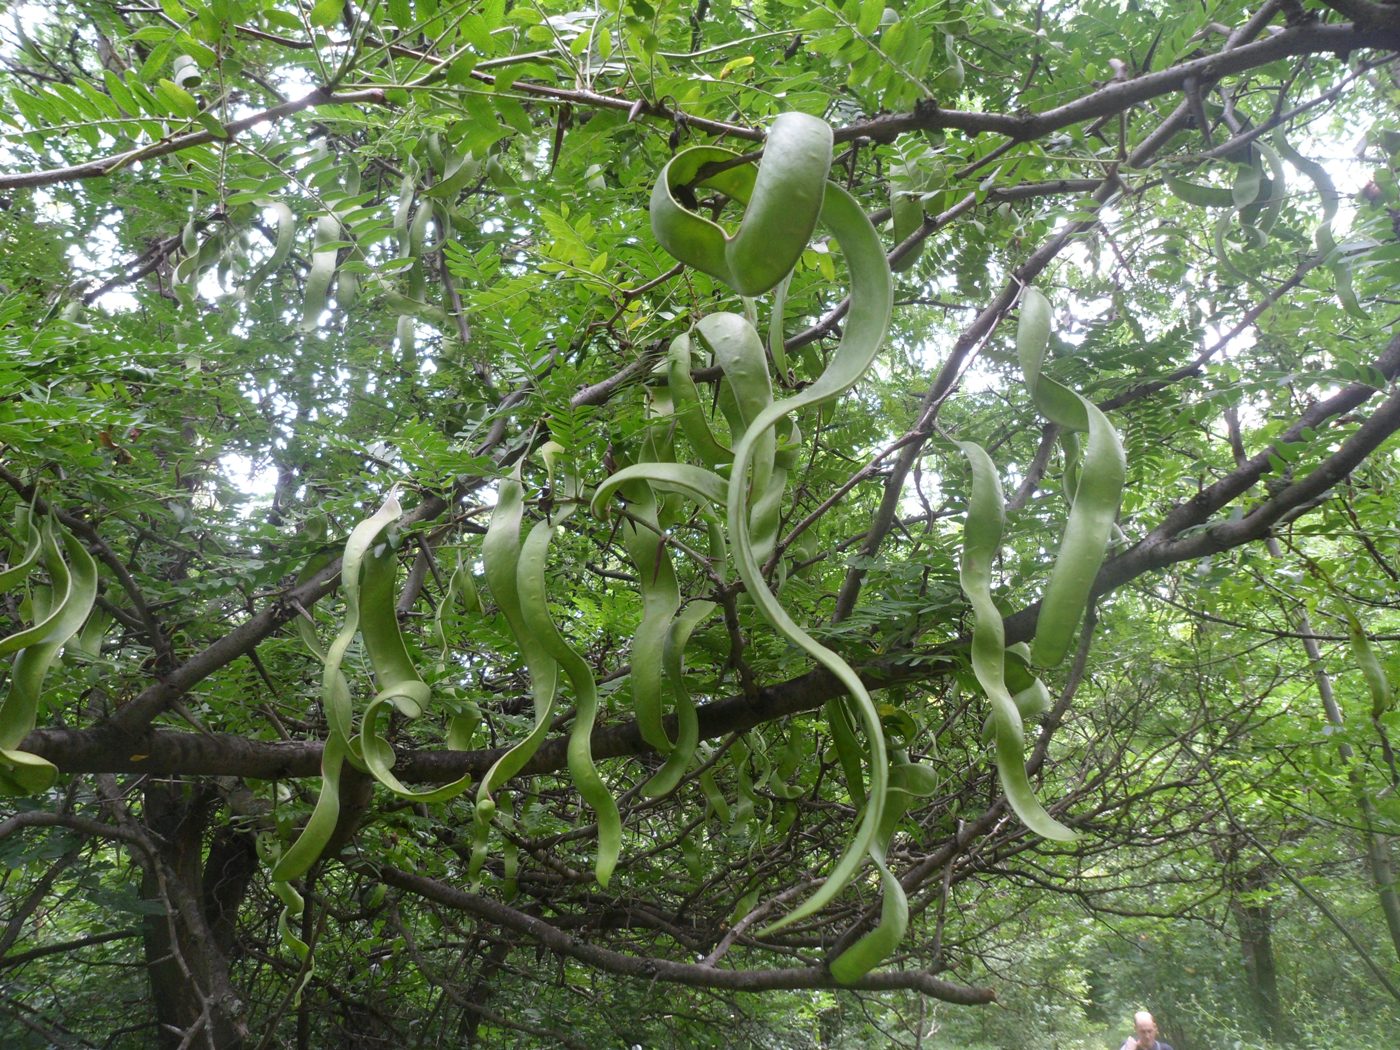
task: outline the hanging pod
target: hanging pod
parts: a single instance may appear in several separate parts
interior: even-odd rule
[[[329,647],[322,651],[310,624],[299,628],[315,654],[323,660],[322,703],[329,730],[322,757],[322,787],[310,818],[295,842],[278,858],[271,877],[277,883],[301,877],[320,857],[335,828],[340,809],[340,777],[344,763],[349,760],[401,797],[419,802],[445,801],[465,791],[471,780],[465,776],[449,784],[422,792],[406,788],[392,772],[395,753],[380,729],[380,716],[391,708],[410,720],[423,714],[432,691],[417,673],[398,623],[396,608],[397,559],[388,542],[388,530],[403,514],[396,495],[392,493],[376,513],[356,526],[347,540],[340,565],[346,609],[344,623]],[[342,669],[346,653],[358,634],[361,639],[379,689],[364,710],[357,734],[350,685]]]
[[[682,612],[671,620],[663,650],[663,667],[675,706],[677,722],[677,739],[662,766],[642,787],[642,793],[650,798],[667,794],[679,784],[695,756],[699,738],[698,712],[685,682],[684,667],[684,652],[693,631],[718,608],[712,601],[694,601]]]
[[[937,789],[937,775],[927,767],[910,763],[905,755],[899,754],[890,768],[889,798],[870,848],[870,855],[879,875],[882,894],[880,918],[875,926],[852,944],[828,964],[829,971],[841,983],[853,983],[893,953],[905,934],[908,923],[908,903],[902,885],[887,865],[886,856],[893,833],[906,812],[916,799],[930,797]]]
[[[1354,245],[1338,246],[1331,225],[1339,209],[1340,197],[1325,166],[1298,153],[1284,138],[1282,126],[1275,129],[1273,142],[1278,153],[1312,182],[1323,208],[1322,215],[1313,232],[1316,247],[1333,276],[1339,303],[1348,314],[1363,320],[1368,318],[1367,312],[1360,304],[1353,286],[1354,261],[1343,249]]]
[[[298,328],[303,332],[311,332],[315,330],[322,314],[328,307],[331,286],[334,279],[338,260],[338,243],[341,237],[340,221],[333,215],[327,214],[317,221],[311,264],[305,283],[302,319]]]
[[[76,636],[90,617],[97,591],[97,566],[82,544],[49,515],[39,516],[31,506],[21,509],[20,528],[23,544],[19,559],[0,573],[0,591],[24,582],[35,566],[42,564],[49,577],[48,585],[31,589],[30,602],[34,623],[0,640],[0,656],[15,654],[5,695],[0,702],[0,796],[21,796],[39,794],[53,785],[59,770],[44,758],[21,749],[20,745],[36,724],[45,678],[60,650]]]
[[[658,518],[657,500],[649,484],[637,480],[626,487],[628,518],[621,523],[619,533],[636,569],[643,605],[642,616],[631,643],[631,681],[634,710],[642,738],[664,756],[674,747],[663,726],[662,701],[663,662],[665,645],[673,619],[682,604],[679,585]]]
[[[832,131],[821,119],[796,112],[778,115],[766,139],[762,164],[733,167],[705,177],[705,167],[732,162],[741,155],[719,146],[698,146],[679,151],[663,169],[652,192],[650,208],[652,228],[658,242],[675,258],[724,282],[744,296],[755,296],[773,289],[794,267],[811,236],[820,213],[831,159]],[[689,194],[692,187],[713,188],[747,206],[738,229],[731,237],[720,224],[696,213],[677,197]]]
[[[393,712],[410,721],[424,715],[432,690],[420,676],[409,653],[396,612],[398,559],[386,541],[370,551],[364,563],[361,596],[361,636],[379,688],[362,715],[358,751],[369,774],[399,797],[413,802],[430,803],[450,800],[469,788],[472,778],[467,774],[445,785],[421,791],[408,788],[391,772],[396,758],[380,724]],[[455,733],[449,744],[460,742]]]
[[[579,794],[595,812],[598,828],[598,851],[595,863],[595,877],[600,885],[606,887],[618,860],[621,843],[621,822],[616,803],[594,764],[591,751],[591,735],[598,711],[597,684],[587,660],[571,646],[558,629],[548,609],[546,592],[548,550],[557,526],[549,521],[542,521],[534,526],[522,547],[517,572],[517,583],[525,627],[539,638],[544,649],[558,664],[574,689],[575,713],[566,750],[567,766]]]
[[[269,276],[278,271],[290,256],[295,241],[296,221],[291,209],[283,202],[265,200],[258,202],[260,208],[273,211],[275,226],[275,236],[272,251],[268,258],[249,275],[239,293],[240,299],[251,300]]]
[[[718,399],[735,438],[728,480],[708,469],[681,464],[639,464],[608,479],[595,496],[594,505],[624,482],[621,474],[680,489],[705,504],[722,493],[731,551],[748,596],[771,627],[838,678],[849,697],[828,705],[828,719],[859,817],[855,834],[819,889],[800,906],[758,933],[766,935],[812,914],[833,900],[858,872],[867,853],[882,872],[889,913],[876,940],[862,939],[862,948],[841,965],[847,980],[875,966],[899,938],[902,892],[888,872],[877,839],[886,807],[888,766],[882,722],[868,691],[848,663],[798,625],[770,590],[759,563],[771,553],[795,430],[790,418],[806,409],[823,407],[853,386],[870,366],[888,330],[892,308],[892,279],[880,238],[853,197],[827,179],[832,134],[823,121],[796,113],[778,117],[767,139],[761,164],[736,166],[706,177],[706,165],[735,161],[735,153],[715,147],[696,147],[676,155],[661,174],[652,195],[652,224],[658,240],[674,257],[719,279],[746,297],[781,286],[809,241],[818,219],[833,233],[848,264],[851,282],[850,306],[840,344],[825,369],[798,395],[774,403],[762,344],[749,317],[721,313],[704,319],[695,326],[725,372]],[[678,421],[700,457],[716,468],[728,457],[697,411],[689,374],[690,342],[673,342],[670,367]],[[748,206],[735,236],[683,206],[677,198],[693,185],[716,188]],[[781,368],[782,292],[773,313],[769,344]],[[866,746],[862,750],[850,719],[859,725]],[[860,758],[868,763],[869,785],[864,785]]]
[[[499,757],[482,778],[476,798],[474,847],[469,873],[473,880],[478,876],[485,859],[490,824],[498,808],[493,793],[523,767],[540,747],[553,721],[558,684],[559,665],[545,648],[540,637],[527,626],[518,584],[525,491],[518,474],[500,481],[497,500],[482,546],[486,585],[521,653],[529,679],[533,705],[534,724],[528,734]]]
[[[972,493],[964,526],[964,544],[959,570],[960,584],[975,617],[970,656],[974,673],[991,704],[998,776],[1011,808],[1028,828],[1044,837],[1062,841],[1072,840],[1076,834],[1050,816],[1036,799],[1025,769],[1023,728],[1019,707],[1007,688],[1005,678],[1005,637],[1002,617],[993,600],[991,585],[993,567],[1001,544],[1004,527],[1004,498],[993,461],[981,446],[971,442],[957,442],[972,468]]]
[[[850,306],[841,340],[825,370],[812,384],[794,396],[768,405],[753,419],[736,446],[726,500],[730,544],[739,574],[759,611],[773,628],[836,676],[848,693],[848,705],[865,736],[869,777],[868,791],[852,793],[857,804],[865,803],[856,832],[823,885],[799,907],[766,928],[771,932],[804,918],[828,904],[855,875],[877,831],[885,803],[888,764],[881,721],[868,691],[848,663],[798,625],[766,586],[750,530],[751,471],[760,452],[768,446],[773,428],[787,417],[830,401],[852,387],[869,367],[885,338],[892,310],[892,280],[880,239],[858,202],[839,186],[828,184],[820,217],[837,239],[848,266],[851,283]]]
[[[304,874],[320,857],[334,830],[340,811],[340,770],[347,759],[358,759],[351,742],[355,738],[350,687],[342,669],[345,656],[359,630],[361,569],[371,547],[388,527],[400,517],[401,511],[396,497],[391,496],[377,512],[354,528],[347,539],[341,561],[341,588],[345,598],[345,619],[333,642],[321,653],[318,640],[312,651],[322,658],[322,704],[328,730],[322,756],[322,785],[311,816],[297,839],[277,859],[271,877],[273,882],[287,882]]]
[[[1032,650],[1032,663],[1042,667],[1055,667],[1067,656],[1090,596],[1093,582],[1104,559],[1121,500],[1127,464],[1118,435],[1101,411],[1091,402],[1041,373],[1051,328],[1051,305],[1034,287],[1025,288],[1016,340],[1017,350],[1026,385],[1039,412],[1051,421],[1070,430],[1088,433],[1079,462],[1079,474],[1064,534],[1041,603]]]

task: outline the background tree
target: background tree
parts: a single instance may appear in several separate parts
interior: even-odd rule
[[[1371,1],[1242,4],[620,3],[165,1],[156,5],[57,2],[13,7],[0,37],[0,426],[6,651],[19,654],[4,686],[0,1034],[15,1046],[823,1045],[1000,1046],[1031,1033],[1064,1046],[1101,1046],[1147,1003],[1176,1047],[1370,1045],[1400,995],[1394,665],[1400,338],[1395,338],[1398,11]],[[894,322],[875,363],[840,400],[801,413],[778,449],[788,473],[764,570],[784,608],[860,673],[907,788],[886,849],[819,912],[769,931],[823,883],[862,824],[875,741],[846,725],[842,683],[772,629],[721,549],[734,524],[635,488],[590,508],[597,489],[636,463],[703,458],[702,416],[720,447],[743,436],[746,388],[708,356],[705,330],[672,350],[702,317],[727,312],[757,320],[778,398],[808,390],[834,357],[859,259],[820,225],[781,292],[752,301],[662,250],[646,217],[659,171],[682,148],[719,142],[752,163],[781,112],[819,115],[835,129],[831,177],[881,229],[896,278]],[[1039,673],[1049,708],[1026,711],[1025,764],[1040,802],[1077,837],[1055,842],[1028,831],[1002,795],[962,569],[989,534],[967,524],[973,482],[961,441],[986,448],[1006,490],[992,583],[1008,644],[1030,641],[1070,506],[1099,474],[1030,396],[1011,328],[1032,284],[1053,304],[1046,375],[1098,405],[1123,438],[1128,473],[1111,545],[1068,659]],[[553,706],[485,543],[516,494],[525,528],[561,520],[547,559],[547,612],[600,692],[597,726],[569,743],[587,693],[570,673]],[[371,760],[336,761],[336,635],[345,701],[408,791],[471,784],[431,802],[387,790]],[[843,977],[829,965],[881,920],[898,880],[909,928],[874,970]],[[540,746],[483,807],[482,778],[537,727]],[[664,723],[633,709],[670,636]],[[734,226],[740,209],[697,181],[676,198]],[[620,860],[604,886],[594,873],[608,836],[605,796],[621,810]],[[674,565],[676,600],[659,636],[639,630],[667,574]],[[661,754],[683,725],[686,694],[697,703],[696,750]],[[284,862],[309,821],[327,843],[301,866]],[[377,692],[416,697],[420,675],[432,697],[366,718]],[[596,786],[578,773],[584,737],[601,774]],[[383,642],[403,636],[404,660],[385,664]],[[1012,656],[1008,681],[1028,687],[1032,672]]]

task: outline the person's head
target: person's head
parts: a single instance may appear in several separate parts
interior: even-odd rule
[[[1146,1011],[1138,1011],[1134,1016],[1135,1035],[1139,1043],[1149,1044],[1157,1038],[1157,1025],[1151,1014]]]

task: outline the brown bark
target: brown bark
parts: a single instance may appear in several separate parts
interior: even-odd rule
[[[183,1046],[203,1046],[218,1050],[238,1050],[245,1045],[248,1034],[241,1018],[242,1008],[229,979],[227,957],[220,945],[232,942],[232,916],[252,871],[239,881],[239,873],[247,863],[228,842],[211,853],[225,876],[205,890],[203,843],[205,826],[214,801],[212,792],[177,783],[153,782],[145,787],[143,813],[146,827],[152,834],[153,854],[143,860],[142,897],[163,907],[145,918],[143,933],[148,975],[159,1030],[158,1045],[171,1050]],[[212,901],[218,905],[218,922],[210,923],[206,909]]]

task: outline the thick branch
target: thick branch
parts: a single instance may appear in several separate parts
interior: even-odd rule
[[[885,142],[906,132],[941,129],[999,133],[1014,141],[1027,141],[1081,122],[1119,113],[1130,107],[1182,89],[1188,81],[1207,83],[1288,57],[1317,53],[1347,54],[1362,49],[1400,49],[1400,29],[1392,25],[1365,28],[1309,24],[1290,28],[1261,41],[1125,81],[1116,81],[1081,98],[1041,113],[1022,116],[941,109],[933,104],[917,105],[915,111],[852,124],[836,131],[837,142],[867,138]],[[135,162],[222,140],[212,132],[202,129],[108,157],[64,168],[0,176],[0,190],[42,186],[104,176]],[[571,104],[654,116],[729,137],[762,142],[762,130],[694,117],[657,103],[515,80],[512,90]],[[255,126],[324,104],[384,103],[384,90],[375,88],[337,94],[320,87],[302,97],[224,125],[230,137]],[[495,84],[494,76],[477,68],[472,75],[480,81]]]
[[[912,990],[939,1000],[965,1005],[985,1004],[996,1000],[993,990],[952,984],[923,971],[889,971],[872,973],[849,985],[840,984],[822,967],[804,967],[764,970],[735,970],[628,955],[578,941],[549,923],[495,901],[425,877],[389,866],[361,865],[365,873],[395,887],[528,937],[552,952],[609,973],[649,981],[661,981],[697,987],[720,988],[751,992],[805,988],[845,988],[868,991]]]

